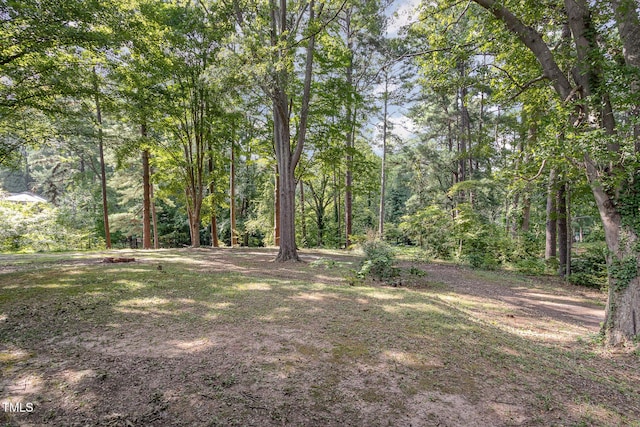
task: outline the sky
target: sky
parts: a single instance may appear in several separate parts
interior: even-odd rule
[[[420,2],[420,0],[395,0],[390,6],[388,10],[388,16],[392,17],[391,21],[387,29],[387,37],[394,37],[398,35],[398,31],[404,26],[412,22],[416,21],[417,16],[413,12],[416,7]]]
[[[389,7],[387,11],[387,16],[391,17],[387,30],[386,36],[390,38],[399,36],[398,33],[402,27],[417,20],[417,16],[414,12],[414,10],[421,0],[395,0]],[[415,124],[411,119],[406,116],[406,108],[402,105],[389,105],[389,114],[388,121],[392,128],[391,132],[403,141],[406,141],[414,137],[417,129]],[[382,132],[382,118],[376,117],[371,123],[373,128],[371,141],[375,153],[381,156]],[[384,84],[380,83],[374,90],[374,93],[381,94],[384,92]],[[395,89],[391,86],[390,91]]]

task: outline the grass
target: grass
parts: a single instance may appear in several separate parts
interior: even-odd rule
[[[110,256],[135,256],[138,262],[127,264],[99,264],[105,253],[4,255],[0,259],[0,365],[2,369],[0,400],[35,402],[36,410],[29,414],[4,414],[7,425],[27,423],[58,425],[111,424],[164,425],[508,425],[640,425],[640,364],[636,354],[608,351],[588,337],[545,340],[542,334],[527,333],[537,324],[504,325],[505,314],[512,313],[488,296],[471,298],[454,292],[447,284],[428,276],[418,278],[424,286],[386,287],[375,284],[349,286],[343,279],[358,263],[342,253],[313,252],[316,263],[278,265],[269,261],[273,254],[263,250],[109,252]],[[495,286],[545,288],[553,285],[536,283],[534,279],[468,271],[465,276]]]

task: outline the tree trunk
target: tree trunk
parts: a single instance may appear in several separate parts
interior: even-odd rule
[[[389,96],[388,87],[389,79],[387,69],[384,70],[385,85],[383,111],[382,153],[380,188],[379,220],[378,227],[378,235],[380,239],[384,239],[385,200],[386,176],[386,164],[388,128],[387,124],[388,118],[388,104]]]
[[[307,128],[313,71],[313,56],[315,48],[315,34],[313,31],[307,42],[303,90],[299,118],[297,138],[295,148],[291,147],[289,98],[287,93],[288,77],[286,68],[276,71],[273,93],[274,138],[280,185],[279,193],[280,197],[280,248],[276,260],[280,262],[291,261],[300,261],[297,253],[295,229],[295,194],[296,182],[294,173],[303,151]],[[282,39],[286,37],[288,32],[286,14],[287,0],[280,0],[278,9],[272,2],[271,20],[272,24],[272,46],[277,49],[278,59],[292,55],[291,48],[286,46],[281,46]],[[308,26],[312,26],[315,22],[315,2],[311,0],[309,4]],[[281,28],[276,27],[279,21]],[[281,18],[276,17],[278,11]]]
[[[151,249],[151,206],[150,183],[150,172],[149,159],[150,155],[148,149],[143,149],[142,154],[143,182],[143,208],[142,212],[143,220],[143,249]],[[140,129],[143,139],[147,137],[147,129],[145,124],[142,124]]]
[[[189,194],[190,192],[188,188],[186,191],[187,202],[188,206],[187,205],[188,220],[190,232],[191,247],[196,248],[200,247],[201,243],[200,238],[200,219],[199,210],[196,210],[194,206],[189,206],[189,201],[193,201],[195,197]]]
[[[97,72],[95,66],[93,69],[96,115],[96,119],[98,126],[98,135],[99,153],[101,176],[102,206],[103,204],[103,216],[105,235],[105,244],[107,249],[111,249],[112,246],[110,233],[108,211],[107,195],[106,170],[104,158],[103,137],[103,127],[101,111]]]
[[[305,206],[304,183],[302,179],[299,180],[300,188],[300,192],[301,226],[301,230],[303,246],[307,246],[307,238],[306,221]]]
[[[153,245],[154,249],[159,249],[159,234],[158,230],[157,215],[154,194],[153,184],[151,182],[149,188],[150,192],[151,210],[151,215],[153,226],[153,241],[154,241]],[[153,174],[153,170],[151,167],[150,173]]]
[[[557,221],[558,237],[557,241],[558,245],[558,253],[559,265],[558,274],[561,276],[565,276],[568,263],[568,229],[567,216],[566,193],[566,184],[561,182],[557,194],[557,200],[556,204],[557,208],[557,216],[556,214]]]
[[[150,216],[151,210],[150,187],[149,153],[149,150],[143,150],[142,155],[143,177],[143,208],[142,212],[143,218],[143,249],[151,249],[151,220]]]
[[[546,219],[546,227],[545,260],[549,260],[556,257],[557,239],[557,227],[556,204],[556,178],[557,174],[554,168],[549,172],[549,178],[547,188]]]
[[[274,180],[274,246],[280,247],[280,208],[281,210],[280,201],[280,180],[277,165]]]
[[[353,41],[353,37],[351,33],[351,14],[349,10],[346,16],[345,28],[347,35],[347,49],[349,53],[349,63],[346,70],[346,79],[348,90],[347,109],[346,113],[348,122],[348,131],[346,137],[346,153],[345,192],[344,196],[345,216],[345,249],[349,248],[351,244],[350,238],[352,234],[352,169],[353,156],[351,152],[354,147],[355,128],[356,114],[353,99],[353,58],[354,54]]]
[[[234,143],[232,140],[231,144],[230,165],[230,177],[229,181],[230,201],[230,218],[231,240],[230,238],[231,247],[238,246],[238,240],[236,226],[236,214],[235,187],[235,154]]]

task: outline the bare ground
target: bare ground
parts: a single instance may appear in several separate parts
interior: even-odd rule
[[[603,316],[604,296],[598,292],[557,282],[507,274],[479,272],[452,265],[412,263],[425,275],[404,273],[397,288],[374,282],[351,285],[345,278],[357,265],[358,257],[318,251],[303,251],[304,264],[275,264],[273,249],[198,250],[116,253],[136,257],[136,263],[115,266],[99,263],[104,255],[0,256],[0,403],[33,403],[32,412],[18,413],[0,409],[0,421],[7,425],[102,426],[419,426],[640,425],[640,361],[633,350],[606,350],[594,341]]]

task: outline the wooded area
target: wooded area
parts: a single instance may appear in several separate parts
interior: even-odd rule
[[[557,273],[571,282],[608,289],[609,297],[603,331],[612,345],[637,338],[640,328],[640,176],[640,6],[637,0],[571,0],[544,2],[476,0],[468,2],[447,1],[398,4],[375,0],[202,0],[198,1],[44,0],[0,2],[0,190],[13,193],[32,191],[48,199],[47,205],[0,202],[2,251],[85,249],[127,245],[144,248],[192,246],[279,246],[278,261],[298,260],[297,247],[347,248],[376,236],[393,245],[420,248],[423,257],[458,261],[482,268],[508,267],[529,274]]]

